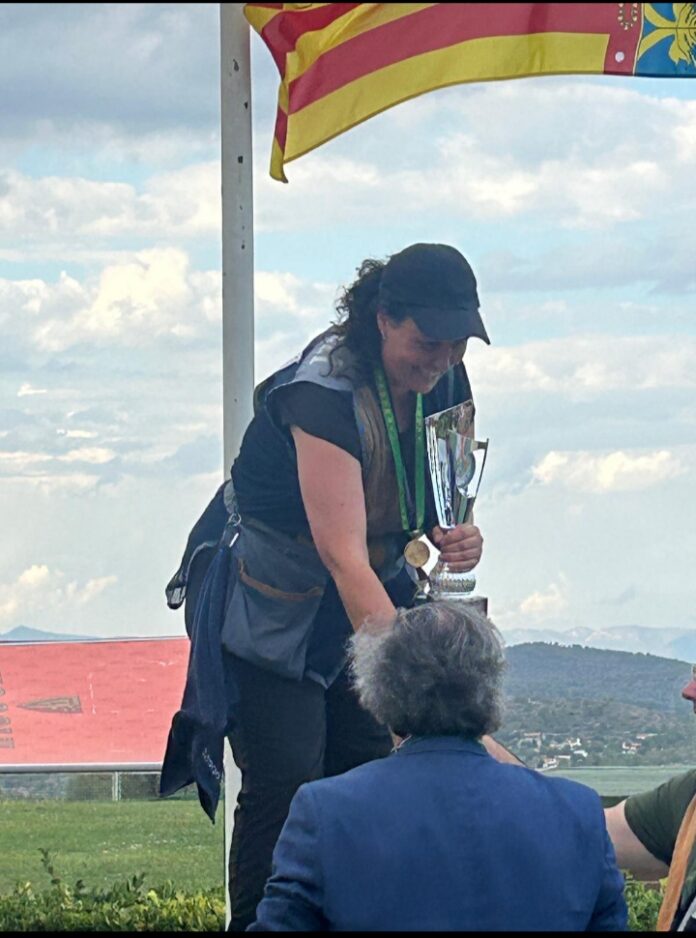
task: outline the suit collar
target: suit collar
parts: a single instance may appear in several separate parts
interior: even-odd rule
[[[405,739],[393,753],[398,756],[410,755],[423,752],[446,751],[465,752],[476,755],[488,756],[488,754],[482,743],[475,739],[458,736],[443,736],[421,737],[413,736]]]

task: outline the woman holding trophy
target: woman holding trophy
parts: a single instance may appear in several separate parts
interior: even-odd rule
[[[451,571],[469,571],[481,558],[482,536],[472,523],[458,523],[444,531],[439,527],[425,449],[424,422],[428,416],[472,399],[463,359],[469,337],[490,343],[480,315],[475,277],[467,261],[453,246],[414,243],[384,263],[367,259],[338,303],[339,320],[255,390],[255,413],[231,471],[238,536],[232,548],[233,570],[221,640],[237,696],[229,739],[242,779],[230,854],[231,930],[243,930],[252,920],[270,870],[272,853],[294,793],[302,782],[344,771],[391,751],[391,737],[357,702],[345,671],[345,641],[370,616],[392,616],[395,608],[414,605],[419,587],[417,571],[430,555],[420,536],[427,532]]]

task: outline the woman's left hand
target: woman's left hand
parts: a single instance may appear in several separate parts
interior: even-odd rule
[[[465,572],[474,568],[480,560],[482,552],[483,540],[481,533],[478,527],[472,524],[460,524],[451,529],[444,531],[438,526],[434,527],[431,536],[432,541],[440,551],[440,560],[448,564],[454,572]]]

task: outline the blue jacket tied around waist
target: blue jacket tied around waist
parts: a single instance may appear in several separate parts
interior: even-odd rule
[[[222,485],[191,534],[181,567],[169,585],[167,593],[171,607],[176,608],[186,599],[187,579],[196,550],[208,539],[208,549],[212,556],[205,559],[208,565],[187,625],[191,642],[187,675],[181,708],[174,716],[167,744],[160,781],[160,794],[167,796],[196,781],[200,803],[213,822],[219,798],[223,769],[224,738],[228,731],[235,705],[235,688],[226,657],[222,655],[220,634],[225,613],[227,593],[232,581],[232,544],[236,535],[236,518],[225,509]]]

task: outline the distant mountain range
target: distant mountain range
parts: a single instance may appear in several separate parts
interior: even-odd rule
[[[28,627],[24,626],[18,626],[5,633],[0,633],[0,642],[34,642],[57,641],[76,641],[95,640],[95,636],[56,633]]]
[[[680,628],[662,628],[635,626],[618,626],[604,629],[595,629],[584,627],[563,631],[550,629],[517,629],[503,630],[503,636],[507,647],[530,643],[541,643],[565,646],[573,646],[647,654],[696,664],[696,629]],[[95,641],[98,637],[71,633],[57,633],[24,626],[19,626],[0,634],[0,642],[77,641]]]
[[[569,767],[600,765],[693,765],[696,754],[696,720],[691,706],[681,698],[681,690],[690,678],[690,663],[653,655],[538,642],[508,647],[503,722],[497,738],[530,765],[538,767],[552,759]],[[577,739],[575,750],[567,741]],[[540,734],[536,740],[529,738],[529,734]]]
[[[689,682],[691,670],[688,662],[646,654],[535,642],[509,647],[507,651],[507,669],[505,677],[505,692],[508,697],[542,700],[595,700],[610,699],[626,704],[681,714],[693,725],[694,721],[692,710],[681,698],[681,689]]]
[[[546,629],[514,629],[503,631],[503,636],[508,646],[540,642],[570,646],[575,645],[600,649],[650,654],[662,657],[696,663],[696,629],[680,628],[660,628],[636,626],[619,626],[603,629],[593,629],[585,626],[565,631]]]
[[[18,626],[0,635],[0,644],[5,643],[26,643],[55,641],[60,642],[98,642],[155,639],[159,638],[166,639],[185,637],[183,633],[179,634],[159,635],[115,635],[107,636],[87,635],[72,633],[58,633],[25,626]]]

